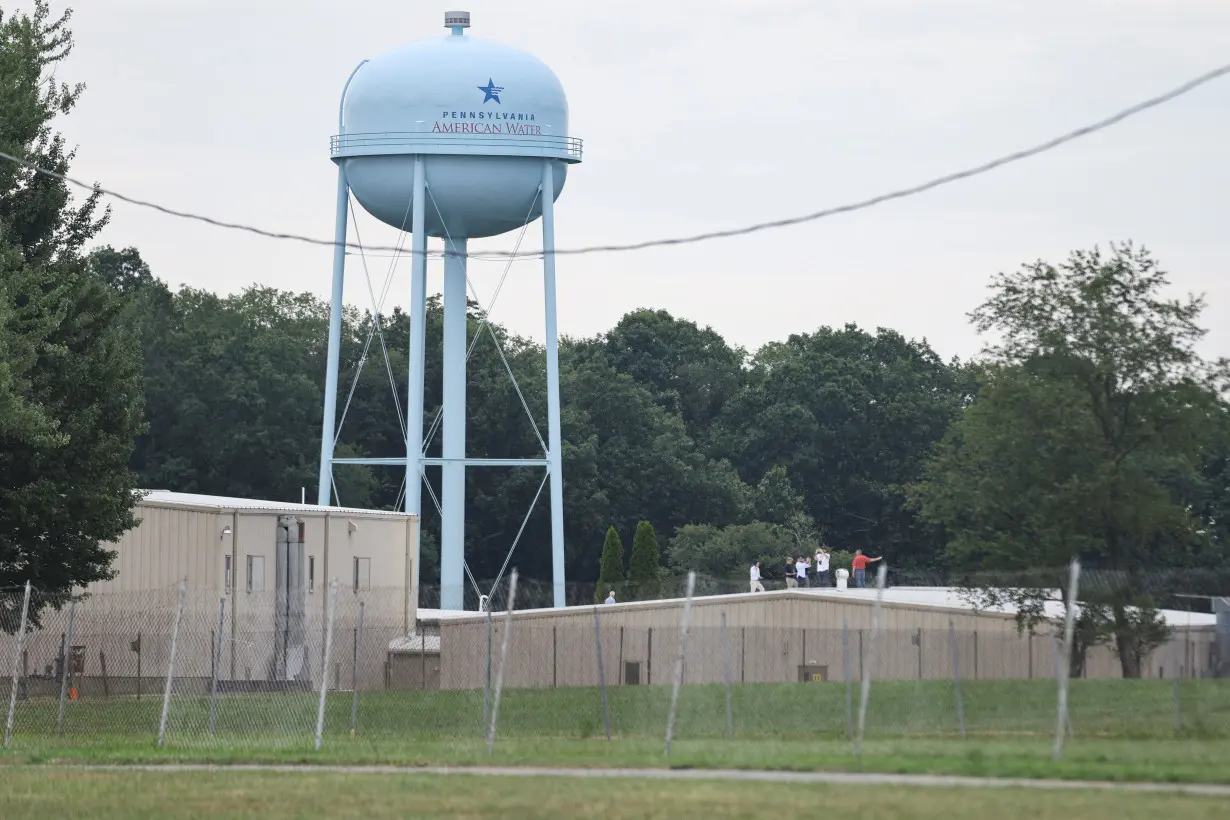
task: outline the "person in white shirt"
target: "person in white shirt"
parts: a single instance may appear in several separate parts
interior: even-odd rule
[[[821,587],[830,587],[829,576],[830,558],[829,553],[822,547],[818,547],[815,556],[815,562],[817,578],[817,585]]]
[[[606,604],[615,604],[616,602],[615,594],[614,590],[610,590],[608,595],[604,602]]]
[[[810,586],[808,575],[808,570],[810,566],[810,562],[804,557],[799,557],[795,563],[797,582],[800,587],[806,587]]]
[[[750,593],[766,591],[761,582],[760,567],[760,563],[757,562],[750,567]]]

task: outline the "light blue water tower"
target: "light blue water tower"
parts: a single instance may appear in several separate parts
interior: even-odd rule
[[[404,466],[406,473],[406,513],[421,514],[423,468],[436,465],[442,469],[441,607],[452,610],[464,609],[465,470],[480,467],[537,467],[548,471],[554,606],[565,606],[562,475],[553,203],[563,188],[568,166],[581,161],[581,140],[569,136],[567,101],[560,81],[544,63],[520,49],[466,35],[470,13],[457,11],[445,13],[448,36],[412,43],[361,63],[347,81],[340,106],[338,135],[331,140],[331,155],[338,168],[335,247],[318,504],[330,505],[333,465],[347,463]],[[542,216],[548,418],[547,448],[543,458],[498,460],[466,458],[467,239],[496,236],[517,229]],[[406,452],[389,458],[333,458],[349,192],[373,217],[411,235],[410,346]],[[426,458],[423,449],[427,237],[444,239],[442,458]]]

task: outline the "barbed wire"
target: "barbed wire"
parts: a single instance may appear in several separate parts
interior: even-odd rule
[[[553,256],[565,256],[625,252],[692,244],[742,236],[804,224],[836,215],[864,210],[888,202],[910,197],[963,180],[982,175],[998,168],[1051,151],[1065,144],[1111,127],[1133,116],[1169,102],[1230,73],[1230,63],[1198,76],[1164,93],[1144,100],[1103,119],[1028,148],[1017,151],[987,162],[935,178],[929,181],[862,200],[795,216],[759,222],[733,228],[626,243],[615,243],[553,250]],[[32,171],[128,204],[153,210],[171,216],[198,222],[220,228],[245,232],[266,238],[329,247],[343,246],[352,250],[405,253],[404,249],[394,246],[369,246],[265,229],[252,225],[228,221],[177,209],[84,182],[56,171],[40,167],[31,160],[0,151],[0,159],[21,165]],[[474,258],[501,259],[512,257],[514,252],[493,250],[474,254]],[[471,255],[445,250],[442,255]],[[521,254],[522,259],[535,254]]]

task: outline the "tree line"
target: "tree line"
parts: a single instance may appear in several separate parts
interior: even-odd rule
[[[1226,578],[1230,435],[1225,363],[1199,357],[1201,298],[1171,299],[1167,276],[1147,250],[1125,242],[998,275],[970,320],[991,341],[974,361],[945,360],[926,343],[885,328],[821,327],[748,352],[692,320],[649,308],[632,311],[604,334],[560,341],[567,577],[586,582],[611,579],[624,538],[647,544],[619,557],[632,596],[654,596],[688,568],[703,575],[701,592],[742,590],[752,561],[771,568],[818,545],[885,556],[899,582],[960,582],[987,603],[1010,597],[1028,626],[1069,558],[1077,555],[1102,580],[1082,611],[1081,635],[1113,645],[1130,675],[1160,635],[1156,570],[1204,569],[1212,586]],[[0,162],[0,589],[32,579],[41,589],[64,591],[109,576],[111,555],[104,546],[133,525],[133,492],[139,487],[290,501],[316,493],[329,306],[315,295],[254,286],[234,296],[167,286],[134,249],[98,245],[109,216],[97,193],[75,202],[64,181]],[[0,149],[65,174],[74,155],[52,123],[71,109],[84,88],[55,82],[54,71],[73,46],[67,22],[40,0],[28,15],[0,16]],[[542,428],[546,406],[543,350],[469,306],[470,331],[499,339],[479,338],[468,366],[468,456],[529,457],[542,452],[525,407]],[[394,402],[405,398],[410,320],[399,308],[381,316],[349,307],[343,317],[340,457],[404,453],[405,430]],[[467,474],[466,558],[476,578],[495,578],[542,481],[536,470],[474,470]],[[352,507],[399,508],[404,497],[404,470],[340,464],[335,470],[338,503]],[[549,520],[542,503],[521,532],[513,563],[526,578],[550,577]],[[428,303],[426,414],[429,424],[441,403],[441,304]],[[426,493],[421,571],[425,584],[438,577],[438,522]]]

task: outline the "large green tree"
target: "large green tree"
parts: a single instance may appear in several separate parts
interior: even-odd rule
[[[743,365],[747,355],[742,349],[731,347],[715,330],[675,316],[663,310],[640,309],[627,314],[603,337],[603,346],[608,360],[618,372],[627,374],[648,390],[662,409],[681,418],[689,435],[699,441],[707,441],[709,427],[717,418],[726,402],[740,387],[744,378]]]
[[[749,568],[757,561],[761,561],[761,574],[768,581],[779,580],[779,570],[786,556],[802,554],[794,532],[788,526],[759,522],[719,527],[707,524],[697,524],[681,527],[667,544],[666,561],[674,578],[683,578],[689,570],[697,573],[696,594],[713,594],[748,591]]]
[[[911,341],[886,328],[872,334],[850,324],[842,329],[824,328],[767,345],[755,355],[745,386],[725,404],[713,434],[715,454],[728,457],[748,483],[760,483],[776,468],[785,468],[792,486],[802,493],[806,512],[834,547],[886,554],[896,567],[932,566],[943,546],[933,528],[920,524],[914,514],[904,508],[904,487],[918,478],[927,455],[967,401],[973,387],[967,367],[943,362],[925,342]],[[773,520],[753,510],[748,519]]]
[[[690,523],[737,524],[746,513],[752,489],[742,482],[728,461],[710,459],[687,433],[683,420],[657,405],[651,392],[626,375],[615,371],[603,357],[589,356],[584,347],[562,350],[563,433],[565,441],[564,486],[569,548],[569,572],[575,576],[593,578],[597,570],[598,550],[579,550],[581,544],[593,543],[594,535],[612,524],[622,531],[633,530],[641,520],[655,521],[664,533]]]
[[[304,488],[316,490],[324,355],[328,317],[327,307],[314,296],[254,287],[234,296],[224,297],[186,287],[174,295],[169,308],[152,298],[135,308],[162,312],[162,325],[151,329],[146,349],[147,391],[151,425],[138,450],[136,466],[146,487],[297,502]],[[375,502],[375,481],[368,467],[337,469],[338,498],[350,506],[369,506]],[[352,452],[344,442],[338,455]]]
[[[1073,555],[1087,567],[1080,599],[1113,644],[1127,678],[1141,675],[1143,657],[1166,636],[1158,618],[1150,578],[1157,570],[1203,566],[1218,560],[1215,544],[1180,489],[1193,483],[1222,411],[1223,365],[1202,361],[1194,346],[1204,333],[1197,322],[1204,305],[1200,298],[1169,299],[1167,277],[1147,250],[1112,244],[1109,253],[1077,250],[1060,266],[1039,262],[994,278],[991,297],[971,315],[979,331],[994,334],[977,398],[951,430],[915,490],[914,498],[924,517],[949,533],[948,554],[984,600],[1009,599],[1020,606],[1025,620],[1037,619],[1050,589],[1064,586],[1061,569]]]
[[[109,577],[113,553],[104,547],[135,524],[136,480],[128,465],[141,427],[141,352],[136,336],[122,319],[124,304],[117,294],[89,271],[81,249],[107,222],[96,191],[75,205],[65,181],[24,166],[3,161],[0,166],[0,342],[5,351],[0,372],[0,400],[13,410],[0,425],[0,588],[30,581],[41,590],[40,603],[53,603],[73,587]],[[67,174],[73,153],[52,126],[55,118],[72,110],[84,88],[59,82],[55,71],[73,48],[67,12],[55,17],[44,0],[36,0],[30,13],[0,17],[0,149],[56,174]]]

